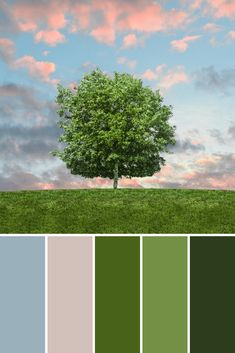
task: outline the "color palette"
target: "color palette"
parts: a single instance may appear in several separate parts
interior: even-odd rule
[[[233,281],[235,266],[235,237],[187,236],[111,236],[50,236],[45,238],[37,236],[0,237],[0,352],[9,353],[21,352],[28,353],[111,353],[185,353],[232,352],[235,348],[233,330],[235,288]],[[189,314],[190,308],[190,323],[187,318]],[[190,255],[188,252],[190,242]]]

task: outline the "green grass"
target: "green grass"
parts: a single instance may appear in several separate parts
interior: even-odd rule
[[[0,192],[0,233],[50,233],[89,233],[93,234],[102,233],[181,233],[185,234],[206,233],[235,233],[235,192],[231,191],[199,190],[167,189],[121,189],[117,190],[107,189],[85,189],[81,190],[24,191],[14,192]]]

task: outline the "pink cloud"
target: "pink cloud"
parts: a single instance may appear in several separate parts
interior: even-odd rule
[[[189,80],[189,79],[184,69],[184,67],[180,66],[178,66],[174,69],[168,70],[168,73],[160,80],[159,85],[160,89],[164,91],[168,90],[175,85],[183,83],[187,83]]]
[[[148,81],[154,80],[158,80],[158,85],[160,89],[163,93],[168,90],[175,85],[189,82],[189,78],[183,66],[176,66],[175,68],[166,70],[167,66],[166,64],[162,64],[157,66],[154,70],[148,69],[141,75],[139,76],[143,79],[150,80]]]
[[[171,41],[171,44],[172,48],[180,52],[185,52],[187,49],[189,44],[188,44],[189,42],[198,40],[201,36],[199,35],[196,35],[192,36],[186,36],[180,40],[175,40]]]
[[[138,42],[137,37],[135,34],[130,34],[126,35],[123,39],[123,47],[126,48],[136,46]]]
[[[36,43],[43,41],[47,44],[51,46],[54,46],[65,41],[65,38],[63,34],[56,30],[43,30],[45,31],[40,31],[37,33],[36,34],[34,38]]]
[[[114,43],[117,32],[130,30],[134,30],[149,33],[157,31],[166,31],[170,29],[179,27],[184,24],[188,16],[184,11],[180,11],[173,9],[169,11],[165,11],[159,4],[141,0],[136,0],[136,2],[124,2],[120,5],[118,1],[105,0],[101,2],[93,0],[91,5],[83,4],[84,8],[82,9],[77,8],[73,14],[75,18],[77,18],[79,23],[74,23],[70,29],[70,31],[75,32],[80,29],[87,29],[92,22],[91,19],[94,14],[101,13],[104,21],[95,27],[91,28],[90,34],[98,41],[111,45]],[[123,43],[123,47],[135,46],[143,42],[137,38],[135,34],[130,34],[125,36]],[[81,10],[84,14],[82,17],[80,16]],[[85,21],[82,24],[81,21]]]
[[[92,2],[92,11],[95,12],[101,12],[103,17],[104,17],[103,23],[94,28],[90,33],[97,41],[102,42],[109,45],[113,45],[115,41],[116,35],[116,23],[118,16],[122,13],[125,8],[125,4],[120,5],[118,2],[114,1],[105,0],[101,2],[94,0]]]
[[[139,39],[135,34],[130,34],[126,35],[123,39],[123,41],[122,48],[126,48],[135,47],[139,45],[142,45],[143,43],[143,39]]]
[[[64,13],[57,9],[60,7],[58,6],[59,5],[55,6],[51,13],[48,16],[47,22],[49,27],[52,29],[57,30],[62,28],[66,26],[67,21],[65,18]]]
[[[5,38],[0,38],[0,58],[2,58],[7,64],[11,64],[12,60],[13,62],[15,51],[15,46],[14,42],[9,39]]]
[[[232,31],[228,32],[228,37],[233,40],[235,40],[235,31]]]
[[[91,36],[92,36],[98,41],[107,44],[111,45],[114,44],[116,35],[114,29],[107,25],[103,25],[96,28],[90,32]]]
[[[191,8],[195,10],[196,9],[200,8],[202,1],[203,0],[194,0],[194,1],[191,6]]]
[[[130,69],[134,69],[136,67],[137,61],[135,60],[129,60],[126,64]]]
[[[154,71],[150,69],[147,69],[141,76],[142,79],[150,80],[154,80],[158,79],[162,75],[165,68],[167,67],[166,64],[161,64],[157,66]]]
[[[62,28],[66,25],[67,21],[65,19],[64,14],[68,9],[68,5],[67,1],[60,2],[60,4],[56,1],[52,0],[48,1],[46,5],[41,2],[31,2],[25,1],[17,2],[12,5],[12,13],[15,18],[21,23],[26,24],[30,23],[35,29],[43,22],[47,24],[49,28],[53,30],[57,30]]]
[[[19,27],[22,32],[33,31],[35,31],[37,27],[37,24],[36,23],[31,21],[26,21],[28,22],[21,22],[19,23]]]
[[[37,189],[48,190],[55,189],[55,187],[54,183],[47,183],[39,182],[34,184]]]
[[[206,31],[211,33],[215,33],[221,31],[222,27],[219,25],[212,23],[208,23],[204,25],[203,28]]]
[[[196,172],[195,171],[192,171],[188,172],[182,175],[182,179],[186,180],[186,181],[194,179],[196,176]]]
[[[208,167],[216,164],[220,159],[220,157],[215,155],[206,155],[196,161],[196,164],[202,167]]]
[[[156,185],[161,188],[161,184],[168,183],[166,182],[171,182],[171,180],[176,178],[176,170],[169,164],[170,165],[163,166],[160,172],[156,173],[151,177],[145,177],[141,179],[140,180],[141,185],[144,187],[156,187]]]
[[[27,27],[35,29],[37,28],[37,22],[39,22],[39,17],[43,18],[44,19],[46,15],[46,9],[42,7],[38,2],[38,4],[34,3],[30,4],[19,2],[18,2],[13,5],[11,9],[12,13],[15,18],[19,23],[21,31],[25,31],[29,30]]]
[[[64,42],[64,36],[57,30],[64,27],[67,23],[64,13],[68,10],[68,4],[67,0],[63,1],[59,5],[57,1],[53,0],[48,1],[46,5],[41,2],[31,2],[26,0],[17,2],[11,6],[11,11],[13,16],[18,23],[19,29],[23,32],[29,32],[27,31],[35,32],[38,28],[46,25],[47,29],[42,30],[38,32],[35,36],[36,42],[43,41],[49,45],[54,46],[59,43]]]
[[[134,69],[136,67],[137,61],[135,60],[129,60],[128,58],[124,57],[118,57],[117,59],[117,63],[121,65],[125,65],[129,67],[130,69]]]
[[[118,24],[118,28],[122,30],[135,30],[145,32],[150,32],[163,31],[167,30],[171,28],[176,28],[180,26],[185,22],[187,18],[187,14],[183,11],[179,11],[175,9],[169,11],[165,11],[160,4],[156,3],[151,3],[141,7],[133,6],[132,11],[131,10],[125,18],[120,20]]]
[[[0,45],[6,48],[6,49],[12,47],[10,48],[14,47],[14,42],[7,38],[0,38]]]
[[[235,0],[207,0],[207,2],[209,6],[206,10],[207,12],[211,12],[214,16],[215,18],[219,18],[224,17],[233,18],[235,15]]]
[[[235,176],[233,176],[225,174],[222,178],[210,178],[209,181],[212,188],[219,189],[234,189],[235,187]]]
[[[84,30],[88,28],[89,28],[90,23],[91,19],[92,7],[90,4],[74,4],[72,12],[74,19],[69,29],[71,33],[77,32],[79,30]]]
[[[28,71],[30,76],[34,77],[44,82],[54,84],[58,83],[58,80],[53,79],[52,80],[50,76],[56,69],[56,65],[52,62],[36,61],[34,57],[30,56],[23,56],[15,61],[14,66],[16,68],[26,68]]]
[[[74,182],[73,181],[69,182],[65,182],[63,185],[63,188],[72,188],[70,189],[76,188],[80,189],[81,188],[98,188],[96,187],[103,188],[112,188],[113,182],[111,179],[105,179],[98,177],[97,178],[91,179],[82,180]],[[136,188],[142,188],[141,181],[141,180],[137,178],[133,178],[131,179],[123,177],[123,178],[119,179],[119,188],[133,187]],[[37,187],[40,184],[40,188],[45,188],[45,185],[50,185],[51,183],[37,183]],[[57,187],[57,185],[54,186]]]
[[[155,70],[158,76],[159,76],[163,73],[164,69],[168,66],[166,64],[161,64],[157,66]]]
[[[224,155],[220,154],[214,154],[210,155],[206,154],[201,156],[199,159],[194,161],[194,169],[182,174],[181,178],[183,187],[191,187],[213,189],[234,189],[235,187],[234,164],[235,160],[235,156],[231,154]]]
[[[175,172],[173,166],[169,165],[165,165],[167,166],[163,166],[160,172],[154,175],[156,176],[165,177],[174,176],[175,174]]]
[[[98,41],[110,45],[114,43],[117,32],[134,30],[147,33],[159,31],[165,31],[180,27],[188,20],[188,13],[174,8],[170,10],[165,10],[159,3],[146,0],[137,0],[133,2],[120,2],[116,0],[108,0],[100,1],[92,0],[86,3],[77,3],[70,0],[65,0],[59,3],[54,0],[48,1],[47,5],[41,2],[31,2],[28,0],[23,0],[12,5],[11,10],[22,31],[34,31],[40,28],[43,32],[48,31],[57,31],[66,26],[69,22],[64,16],[68,14],[71,18],[69,32],[76,32],[79,30],[89,30],[91,35]],[[135,34],[130,34],[125,36],[123,43],[123,47],[130,47],[142,44],[142,40],[138,39]],[[103,20],[96,21],[100,18]],[[46,28],[41,27],[46,25]]]
[[[153,71],[149,69],[148,69],[140,76],[144,79],[149,80],[155,80],[157,77],[156,72]]]
[[[132,8],[129,4],[124,2],[120,5],[119,1],[111,0],[113,1],[107,0],[100,1],[94,0],[92,2],[92,8],[94,12],[101,11],[103,16],[104,16],[104,22],[105,24],[109,24],[111,27],[114,26],[119,16]]]
[[[134,178],[131,179],[127,178],[122,178],[121,180],[120,178],[119,185],[121,187],[129,187],[138,188],[142,188],[142,184],[141,186],[140,181]]]
[[[127,2],[120,13],[116,13],[116,25],[117,31],[122,31],[133,30],[145,33],[151,33],[161,31],[165,31],[183,26],[186,22],[188,20],[188,16],[186,12],[173,8],[169,11],[164,9],[159,3],[150,1],[138,0],[135,2]],[[127,37],[123,43],[123,47],[124,46],[143,44],[143,39],[138,39],[132,35],[131,37]]]
[[[218,177],[207,175],[207,173],[201,173],[194,171],[193,172],[189,172],[185,174],[182,176],[184,181],[186,181],[186,184],[183,184],[184,187],[188,187],[214,189],[235,189],[235,176],[226,173],[223,175]]]

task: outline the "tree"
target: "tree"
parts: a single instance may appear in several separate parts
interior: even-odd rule
[[[68,88],[58,85],[58,94],[55,100],[59,107],[58,113],[60,117],[59,126],[64,130],[59,140],[64,144],[64,149],[52,152],[66,163],[72,174],[77,174],[89,178],[100,177],[113,179],[113,188],[117,188],[119,178],[124,176],[128,178],[150,176],[159,171],[166,161],[160,154],[168,151],[168,146],[175,144],[175,126],[171,126],[168,121],[172,114],[172,106],[162,105],[163,99],[158,91],[153,91],[148,87],[144,87],[142,80],[138,79],[127,73],[114,73],[113,78],[102,72],[99,68],[88,74],[84,75],[78,86],[73,92]]]

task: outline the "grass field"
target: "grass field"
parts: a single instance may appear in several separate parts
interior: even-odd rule
[[[184,234],[207,233],[235,233],[235,192],[231,191],[164,189],[85,189],[81,190],[61,190],[5,192],[0,192],[0,233],[50,233],[88,233],[92,234],[103,233],[180,233]]]

